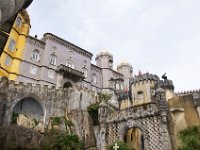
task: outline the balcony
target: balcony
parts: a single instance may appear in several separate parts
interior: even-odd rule
[[[85,78],[83,73],[79,71],[66,66],[61,64],[61,65],[58,66],[57,69],[58,72],[63,73],[63,78],[67,78],[71,79],[75,81],[79,81],[84,79]]]

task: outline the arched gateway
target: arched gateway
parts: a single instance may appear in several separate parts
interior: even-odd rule
[[[141,144],[136,144],[134,145],[134,141],[129,141],[129,145],[132,142],[134,146],[139,145],[141,150],[171,150],[171,143],[169,134],[167,126],[167,110],[165,106],[167,105],[164,100],[165,94],[163,90],[159,90],[156,94],[154,102],[148,103],[141,105],[133,106],[133,107],[118,111],[112,110],[112,108],[108,106],[104,105],[100,105],[99,111],[100,113],[100,120],[104,120],[100,122],[100,129],[99,136],[105,137],[98,141],[99,149],[105,150],[107,146],[114,143],[118,141],[123,141],[127,142],[125,138],[130,129],[137,129],[140,131],[134,131],[133,135],[139,133],[137,137]],[[107,115],[103,113],[106,108]]]

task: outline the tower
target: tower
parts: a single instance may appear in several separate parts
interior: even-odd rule
[[[5,33],[8,37],[6,44],[3,50],[0,51],[2,51],[2,55],[0,57],[0,76],[5,76],[9,78],[11,80],[15,80],[17,77],[19,72],[19,68],[21,63],[24,48],[27,36],[28,36],[30,27],[30,19],[28,14],[26,10],[22,10],[17,16],[13,25],[10,32],[9,33]]]
[[[127,62],[124,61],[120,63],[117,67],[117,71],[122,74],[123,74],[124,78],[123,76],[124,82],[124,84],[125,90],[129,90],[129,82],[130,80],[133,76],[133,69],[132,65]]]
[[[95,59],[96,61],[96,65],[102,69],[102,77],[103,75],[102,84],[102,88],[103,92],[111,92],[109,91],[113,89],[112,88],[110,84],[109,85],[109,81],[113,76],[113,55],[111,54],[107,51],[104,50],[102,51],[97,55]]]

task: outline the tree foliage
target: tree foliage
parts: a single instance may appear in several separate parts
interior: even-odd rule
[[[119,142],[116,142],[119,147],[119,149],[117,150],[133,150],[129,147],[130,146],[125,143],[126,142],[121,141],[117,141]],[[114,143],[110,145],[109,145],[107,149],[108,150],[113,150],[113,146],[116,144]]]
[[[91,117],[93,121],[93,124],[94,126],[99,125],[99,121],[98,119],[99,113],[98,115],[99,104],[103,101],[107,103],[112,97],[112,94],[103,93],[99,93],[99,99],[100,101],[90,105],[87,107],[88,112]]]
[[[45,137],[47,138],[48,143],[44,144],[48,147],[44,148],[48,150],[54,149],[52,150],[82,150],[83,148],[83,142],[79,140],[78,136],[77,135],[73,133],[69,134],[65,132],[58,131],[58,130],[53,129],[51,130],[50,131],[46,133]]]
[[[181,141],[181,146],[177,149],[180,150],[200,150],[200,127],[196,126],[192,126],[194,127],[189,127],[179,132],[178,137],[179,137]]]
[[[99,125],[98,115],[99,103],[97,103],[89,105],[87,109],[90,116],[91,116],[93,123],[94,127],[95,125]]]

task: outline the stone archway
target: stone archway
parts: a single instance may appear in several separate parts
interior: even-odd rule
[[[13,108],[13,112],[16,113],[21,113],[29,117],[33,117],[37,119],[42,119],[44,115],[44,112],[42,107],[38,101],[31,97],[26,97],[28,98],[25,98],[17,102],[15,106]]]
[[[133,148],[137,150],[148,150],[149,148],[150,140],[149,136],[150,137],[148,130],[145,125],[144,126],[142,122],[145,120],[133,120],[131,119],[127,121],[123,123],[122,122],[121,128],[121,132],[120,130],[121,135],[120,136],[120,140],[124,141],[125,142]],[[124,140],[125,136],[127,136],[126,138],[131,138],[129,139],[126,139],[127,141]],[[133,135],[130,134],[132,134],[132,130],[133,131]],[[133,130],[134,128],[135,130],[134,132]],[[127,134],[128,132],[128,135]],[[132,138],[132,141],[131,139]]]
[[[129,145],[132,149],[139,150],[144,150],[144,139],[142,131],[138,128],[133,127],[133,128],[128,129],[124,136],[124,142]]]
[[[17,119],[15,123],[19,124],[17,125],[22,125],[26,127],[33,128],[41,132],[43,132],[45,127],[46,111],[44,104],[37,98],[34,96],[27,96],[27,97],[20,99],[15,100],[12,105],[11,108],[11,116],[10,121],[13,121],[14,117],[17,117]]]

